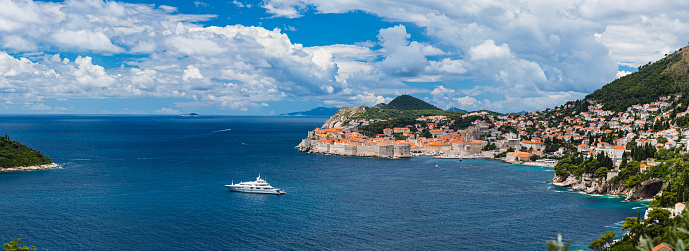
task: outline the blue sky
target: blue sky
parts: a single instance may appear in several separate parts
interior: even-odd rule
[[[349,107],[387,102],[400,94],[410,94],[442,108],[456,107],[467,110],[487,109],[500,112],[531,111],[552,107],[584,96],[617,78],[635,71],[637,67],[687,45],[689,41],[689,1],[623,1],[469,0],[460,2],[433,0],[359,1],[355,0],[175,1],[112,1],[82,0],[45,2],[25,0],[0,0],[0,113],[133,114],[169,114],[190,113],[229,115],[267,115],[306,110],[319,106]]]

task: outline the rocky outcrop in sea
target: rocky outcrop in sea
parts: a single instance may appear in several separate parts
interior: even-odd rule
[[[663,184],[663,178],[654,178],[644,181],[639,185],[632,188],[627,188],[624,183],[616,184],[612,184],[607,182],[586,177],[577,177],[572,175],[566,176],[561,176],[555,175],[552,181],[552,185],[563,187],[569,187],[573,190],[582,191],[587,194],[612,195],[626,197],[625,201],[634,201],[652,199],[661,191]]]

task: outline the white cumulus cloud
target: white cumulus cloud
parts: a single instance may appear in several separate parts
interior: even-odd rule
[[[79,30],[75,31],[67,30],[58,30],[50,36],[58,45],[70,48],[76,48],[74,49],[106,53],[118,53],[123,52],[123,49],[113,44],[108,36],[106,36],[103,32],[97,31]]]
[[[524,93],[532,97],[539,96],[544,100],[555,98],[580,98],[616,78],[618,65],[638,66],[657,59],[685,45],[689,38],[689,1],[666,1],[654,2],[613,0],[609,1],[586,0],[571,2],[566,1],[556,2],[541,0],[513,1],[494,1],[470,0],[457,4],[451,1],[415,1],[409,0],[351,1],[295,0],[268,0],[263,7],[270,6],[269,14],[288,13],[292,17],[303,15],[311,8],[321,13],[343,13],[353,11],[362,11],[376,15],[388,20],[412,23],[420,27],[439,44],[448,45],[443,48],[460,67],[454,67],[461,76],[454,77],[439,73],[438,64],[424,60],[411,50],[408,57],[417,59],[407,61],[397,58],[391,53],[382,72],[395,76],[415,76],[414,79],[440,80],[476,79],[487,85],[504,90],[500,94],[507,100],[505,93]],[[398,31],[395,40],[391,31],[379,35],[397,45],[403,44],[408,37]],[[427,64],[425,72],[417,71],[422,63]]]
[[[179,114],[180,112],[180,111],[175,109],[163,107],[159,110],[156,110],[155,113],[164,114]]]
[[[267,0],[253,5],[238,1],[227,2],[239,8],[259,7],[275,18],[299,18],[306,15],[360,11],[392,23],[390,27],[381,29],[369,41],[308,47],[292,41],[282,30],[235,24],[220,26],[204,26],[214,15],[194,15],[182,13],[175,7],[105,1],[78,0],[59,2],[43,2],[28,0],[0,0],[0,93],[0,101],[21,103],[27,100],[122,97],[173,97],[194,100],[191,104],[214,105],[229,109],[245,110],[260,109],[267,102],[295,98],[321,101],[325,104],[346,105],[376,104],[403,93],[426,93],[440,106],[460,106],[509,110],[533,110],[579,98],[627,72],[617,71],[620,65],[635,67],[657,59],[685,45],[689,37],[689,2],[675,1],[646,2],[638,0],[630,2],[620,0],[604,1],[590,0],[553,2],[544,0],[508,1],[467,0],[460,4],[450,1],[381,0],[377,1]],[[115,54],[131,56],[116,67],[99,65],[100,60]],[[301,32],[284,25],[289,34]],[[205,3],[195,1],[201,12]],[[412,26],[422,32],[408,32]]]
[[[189,81],[191,79],[202,79],[203,77],[199,69],[192,65],[188,65],[186,70],[184,70],[183,80],[185,81]]]
[[[485,42],[479,45],[474,46],[469,49],[469,53],[471,60],[476,60],[499,59],[506,59],[512,56],[508,45],[503,43],[498,47],[493,40],[486,40]]]
[[[617,75],[616,73],[616,78],[618,78],[628,75],[633,73],[629,71],[628,71],[618,71]]]

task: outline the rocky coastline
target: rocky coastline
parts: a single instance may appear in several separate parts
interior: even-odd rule
[[[59,165],[55,163],[50,163],[50,164],[31,166],[14,167],[8,168],[0,168],[0,172],[7,172],[26,171],[44,170],[51,169],[60,168],[60,165]]]
[[[623,184],[611,184],[604,181],[582,177],[576,177],[572,175],[566,176],[561,176],[555,175],[552,181],[553,185],[561,187],[568,187],[576,191],[582,191],[587,194],[615,196],[624,196],[626,201],[652,200],[661,190],[663,185],[663,178],[655,178],[644,181],[639,185],[632,188],[628,188]]]

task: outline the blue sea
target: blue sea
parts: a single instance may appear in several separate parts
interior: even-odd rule
[[[160,116],[129,116],[1,115],[0,133],[42,152],[64,168],[29,172],[0,173],[0,243],[20,238],[27,244],[57,250],[419,250],[547,250],[546,241],[555,238],[560,233],[578,247],[583,248],[609,230],[621,235],[620,225],[623,220],[645,210],[646,202],[623,202],[621,197],[589,196],[545,183],[553,177],[553,169],[509,164],[493,160],[477,159],[463,161],[422,157],[399,160],[318,155],[299,152],[294,148],[307,133],[324,122],[326,118],[209,116],[195,117]],[[241,181],[253,181],[259,174],[272,185],[288,193],[280,196],[229,192],[223,185]]]

